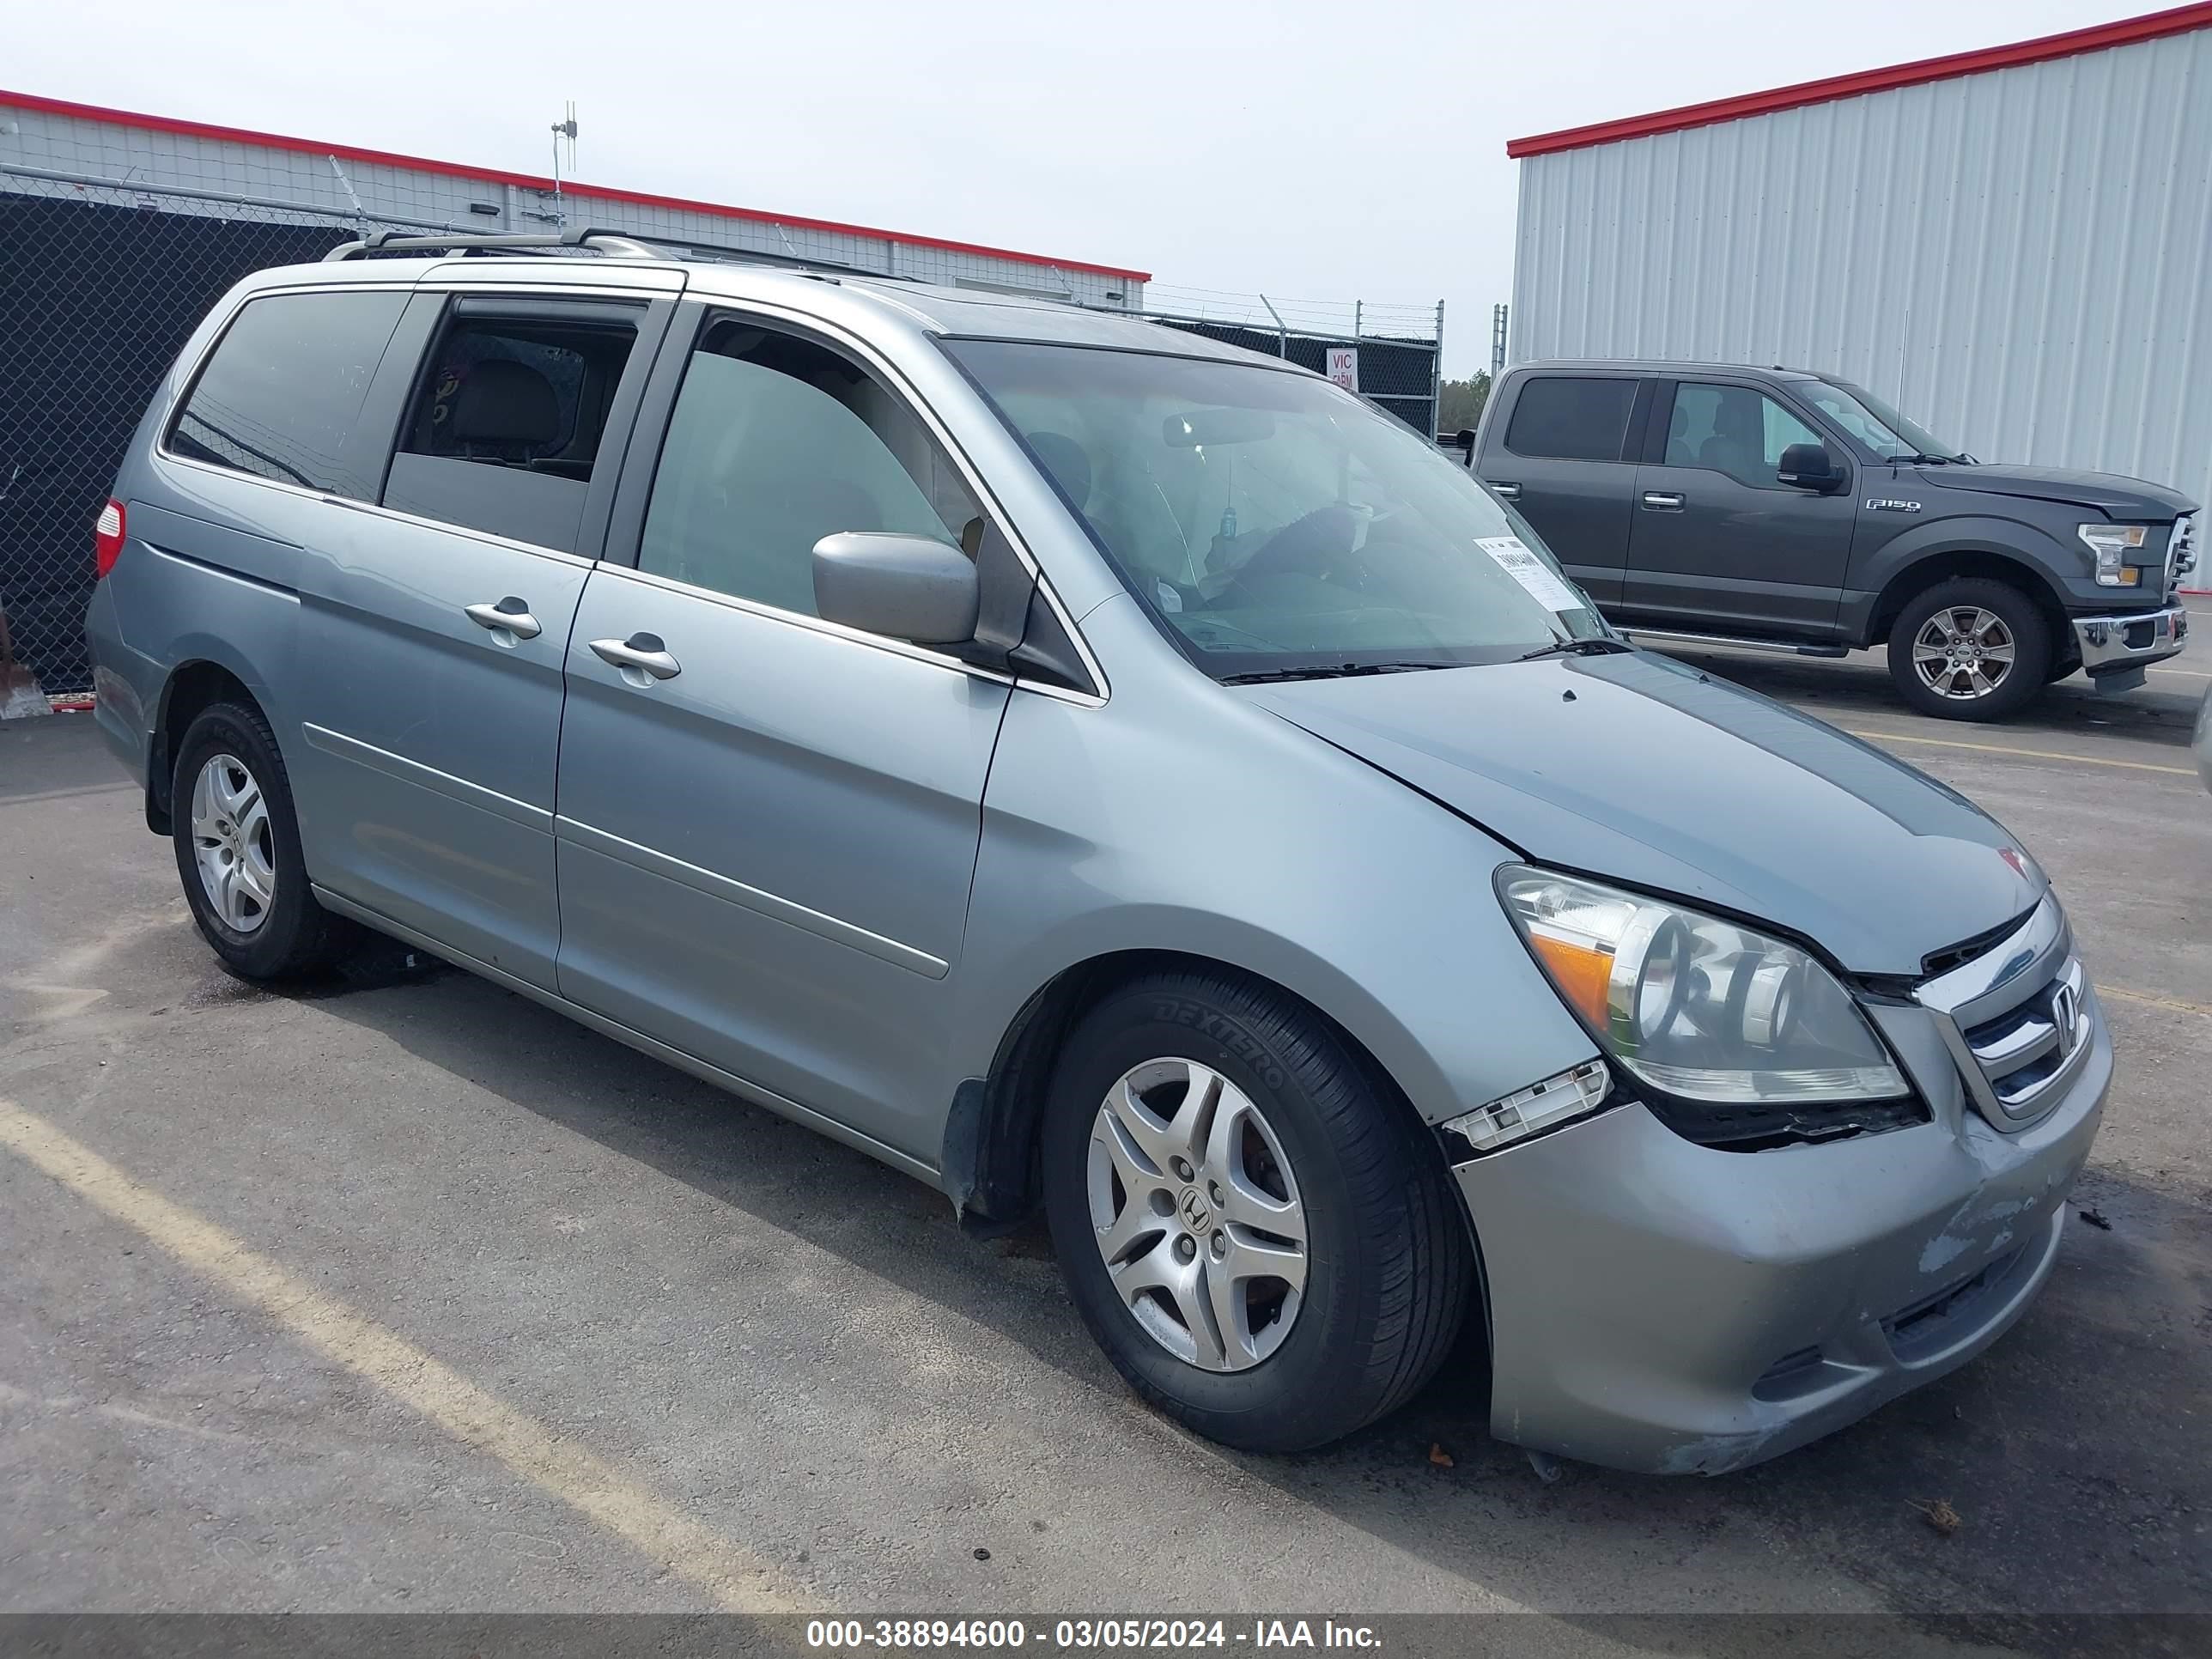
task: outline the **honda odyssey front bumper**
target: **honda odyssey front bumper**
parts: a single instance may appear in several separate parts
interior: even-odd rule
[[[1918,1084],[1934,1121],[1909,1128],[1756,1152],[1723,1152],[1692,1143],[1633,1103],[1455,1167],[1484,1263],[1492,1370],[1492,1429],[1504,1441],[1638,1472],[1718,1474],[1758,1462],[1832,1431],[1979,1354],[2018,1319],[2051,1272],[2064,1224],[2064,1203],[2097,1129],[2112,1066],[2109,1038],[2094,994],[2081,990],[2085,1053],[2061,1081],[2060,1097],[2029,1127],[2002,1130],[1972,1105],[1936,1019],[1917,1007],[1870,1010]]]

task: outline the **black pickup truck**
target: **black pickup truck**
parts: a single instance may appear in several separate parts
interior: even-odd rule
[[[1849,383],[1820,374],[1746,366],[1607,361],[1524,364],[1503,374],[1476,432],[1458,438],[1477,476],[1524,516],[1609,620],[1636,636],[1692,638],[1831,657],[1883,643],[1898,690],[1919,712],[1954,720],[1994,720],[2019,710],[2048,683],[2081,669],[2104,690],[2142,685],[2146,667],[2181,651],[2189,620],[2173,590],[2192,563],[2196,503],[2167,487],[2114,475],[1977,462]]]

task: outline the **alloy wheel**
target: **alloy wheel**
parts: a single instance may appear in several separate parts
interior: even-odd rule
[[[1146,1332],[1165,1350],[1202,1370],[1237,1371],[1258,1364],[1279,1349],[1297,1317],[1308,1277],[1307,1227],[1298,1188],[1280,1141],[1255,1103],[1220,1073],[1190,1060],[1161,1057],[1130,1068],[1109,1091],[1094,1121],[1087,1169],[1090,1212],[1097,1244],[1118,1296]]]
[[[1973,606],[1947,607],[1932,614],[1915,635],[1912,650],[1913,667],[1922,684],[1938,696],[1956,701],[1972,701],[1993,695],[2014,672],[2015,648],[2013,635],[2002,619],[1989,610]]]
[[[238,934],[252,934],[266,921],[275,897],[274,836],[266,798],[258,781],[242,762],[227,752],[209,757],[197,775],[192,791],[191,826],[195,860],[203,891],[221,921]]]

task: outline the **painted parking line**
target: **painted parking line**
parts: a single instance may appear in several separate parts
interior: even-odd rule
[[[2203,679],[2212,678],[2212,672],[2156,667],[2152,667],[2146,672],[2152,673]]]
[[[724,1611],[757,1614],[817,1610],[811,1598],[769,1564],[689,1516],[599,1455],[513,1407],[426,1352],[295,1277],[216,1224],[158,1194],[42,1118],[12,1102],[0,1098],[0,1144],[88,1203],[134,1230],[169,1256],[250,1304],[329,1359],[401,1401],[453,1439],[489,1456],[696,1586]]]
[[[2100,997],[2115,997],[2136,1003],[2212,1019],[2212,1006],[2099,984],[2095,989]]]
[[[2055,760],[2072,763],[2138,770],[2195,778],[2198,775],[2195,769],[2008,746],[1934,738],[1891,732],[1839,727],[1850,735],[1869,740],[1922,744],[2007,756]]]

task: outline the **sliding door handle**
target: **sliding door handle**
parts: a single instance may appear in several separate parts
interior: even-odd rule
[[[641,632],[632,635],[628,641],[607,639],[590,641],[589,647],[599,659],[623,672],[624,679],[641,688],[653,680],[668,680],[681,672],[680,664],[666,649],[659,636]]]
[[[495,604],[481,603],[464,605],[464,613],[477,625],[495,633],[503,630],[518,640],[534,639],[542,633],[542,626],[530,611],[526,601],[510,595]]]

